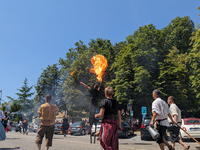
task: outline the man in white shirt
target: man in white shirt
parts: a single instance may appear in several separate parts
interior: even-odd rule
[[[164,150],[164,143],[168,146],[169,150],[173,150],[172,146],[164,139],[166,132],[167,126],[169,126],[169,123],[167,119],[168,117],[170,118],[172,123],[174,123],[174,122],[170,113],[169,107],[167,103],[160,98],[160,90],[157,89],[153,91],[153,95],[152,95],[155,100],[153,101],[152,106],[152,110],[153,116],[150,123],[150,126],[153,126],[154,121],[158,122],[158,131],[160,135],[160,137],[156,140],[159,145],[161,150]]]
[[[175,146],[175,142],[177,141],[183,146],[185,150],[187,150],[191,147],[189,146],[188,146],[184,143],[182,142],[184,141],[180,140],[179,136],[180,130],[180,128],[172,124],[168,129],[170,133],[170,136],[173,149]],[[173,96],[169,96],[167,101],[170,106],[170,108],[169,108],[171,111],[171,115],[173,118],[174,122],[180,125],[181,125],[181,111],[178,107],[174,102],[174,98]],[[171,119],[170,121],[168,117],[169,122],[171,122]]]

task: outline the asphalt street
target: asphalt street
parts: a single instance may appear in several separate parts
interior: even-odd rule
[[[89,141],[89,137],[91,136],[83,135],[85,136],[75,135],[72,136],[68,134],[66,138],[61,135],[54,135],[53,142],[53,146],[49,149],[52,150],[102,150],[98,142],[98,141],[94,144],[90,144]],[[36,133],[29,133],[28,135],[24,135],[18,132],[7,132],[7,137],[5,141],[0,141],[0,150],[36,150],[37,148],[35,144],[35,141]],[[159,150],[159,148],[155,141],[141,141],[140,138],[140,133],[136,131],[136,134],[126,139],[127,138],[119,138],[119,149],[122,150]],[[190,150],[195,150],[198,145],[196,142],[191,141],[189,142],[187,141],[186,143],[191,146]],[[183,149],[180,145],[176,144],[176,150],[183,150]],[[43,143],[42,148],[44,150],[45,146],[44,145],[45,141],[43,139]],[[166,146],[165,149],[169,149]]]

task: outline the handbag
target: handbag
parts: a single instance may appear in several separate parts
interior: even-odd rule
[[[5,129],[3,125],[2,124],[1,122],[0,124],[0,141],[2,141],[6,139]]]

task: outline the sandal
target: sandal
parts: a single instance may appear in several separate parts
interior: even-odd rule
[[[190,146],[186,146],[188,147],[183,149],[185,150],[189,150],[190,148]]]
[[[176,149],[172,148],[171,144],[168,148],[170,149],[168,150],[174,150]]]

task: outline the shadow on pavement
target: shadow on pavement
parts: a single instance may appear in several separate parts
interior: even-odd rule
[[[119,145],[153,145],[150,143],[119,143]]]
[[[125,136],[119,136],[119,139],[130,139],[138,135],[136,134],[132,134],[134,135],[130,135],[126,138]]]
[[[11,140],[20,139],[22,138],[6,138],[6,140]]]
[[[0,150],[13,150],[20,149],[20,147],[17,147],[13,148],[0,148]]]

